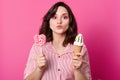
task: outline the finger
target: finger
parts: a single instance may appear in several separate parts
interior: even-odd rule
[[[82,63],[83,62],[73,62],[73,67],[77,68],[75,69],[79,68],[80,68],[80,67]]]
[[[37,64],[40,66],[44,64],[45,65],[46,65],[46,61],[44,60],[40,60],[42,61],[38,61]]]
[[[44,56],[46,55],[44,53],[43,50],[41,54]]]
[[[38,59],[37,62],[39,64],[48,62],[44,59]]]
[[[72,57],[81,57],[83,55],[77,54]]]
[[[73,56],[73,59],[77,59],[78,57],[77,56]]]
[[[39,56],[45,56],[44,53],[40,53]]]
[[[38,65],[40,68],[46,66],[46,63],[40,63],[42,64],[38,64]]]
[[[74,61],[72,62],[77,64],[83,61],[81,60],[72,60]]]
[[[77,55],[78,57],[83,55],[79,54],[81,53],[76,53],[76,57]]]
[[[77,56],[84,56],[85,54],[85,52],[79,52],[81,53],[76,53]]]
[[[82,60],[72,60],[72,63],[77,65],[78,63],[78,65],[82,63]]]
[[[46,59],[42,56],[37,56],[37,60]]]
[[[81,52],[77,52],[79,53],[75,53],[75,55],[81,55],[82,56]]]
[[[79,56],[73,56],[73,60],[81,60],[82,58],[82,56],[78,57]]]
[[[45,60],[47,59],[43,56],[38,58],[41,60]]]
[[[42,61],[38,61],[41,63],[46,63],[46,60],[40,60]]]
[[[78,64],[74,63],[73,66],[74,69],[78,69],[79,68]]]
[[[39,53],[38,58],[45,58],[46,59],[45,55],[44,54],[40,54]]]
[[[40,65],[44,65],[42,64],[46,65],[46,62],[41,62],[37,64]]]
[[[78,54],[75,56],[80,57],[83,55]]]
[[[37,57],[37,63],[40,63],[42,61],[46,61],[45,57]]]

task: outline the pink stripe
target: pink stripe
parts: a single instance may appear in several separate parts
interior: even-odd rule
[[[45,54],[45,55],[48,61],[47,60],[48,66],[48,70],[47,68],[42,78],[42,80],[65,80],[69,79],[70,80],[74,80],[74,78],[72,66],[70,63],[70,62],[72,59],[72,50],[73,52],[71,45],[67,45],[69,46],[67,47],[65,52],[66,52],[63,56],[62,54],[60,58],[58,58],[58,55],[53,47],[50,43],[46,43],[45,48],[44,46]],[[28,74],[29,75],[36,66],[37,65],[32,65],[35,64],[35,60],[37,55],[40,54],[41,50],[41,47],[37,46],[34,45],[31,49],[31,50],[28,62],[27,63],[28,65],[25,70],[25,74]],[[88,77],[88,80],[92,79],[91,78],[89,65],[88,67],[87,67],[84,65],[83,64],[83,69],[85,68],[85,70],[83,70],[85,72],[87,77]],[[90,64],[89,63],[88,54],[86,54],[84,59],[85,63],[83,63],[88,65]],[[85,50],[88,50],[84,47],[82,51],[83,52],[88,52]],[[60,68],[60,71],[56,70],[59,68]]]

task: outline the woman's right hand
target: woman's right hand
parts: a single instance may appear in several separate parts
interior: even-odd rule
[[[41,70],[39,71],[44,71],[46,69],[47,65],[47,61],[45,56],[42,52],[41,54],[37,56],[37,62],[38,68]]]

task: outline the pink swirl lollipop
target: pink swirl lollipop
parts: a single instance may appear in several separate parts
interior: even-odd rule
[[[34,37],[34,40],[36,45],[43,46],[46,42],[46,36],[43,34],[39,35],[35,35]]]

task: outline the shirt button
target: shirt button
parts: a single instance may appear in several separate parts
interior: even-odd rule
[[[57,70],[60,71],[60,69]]]

